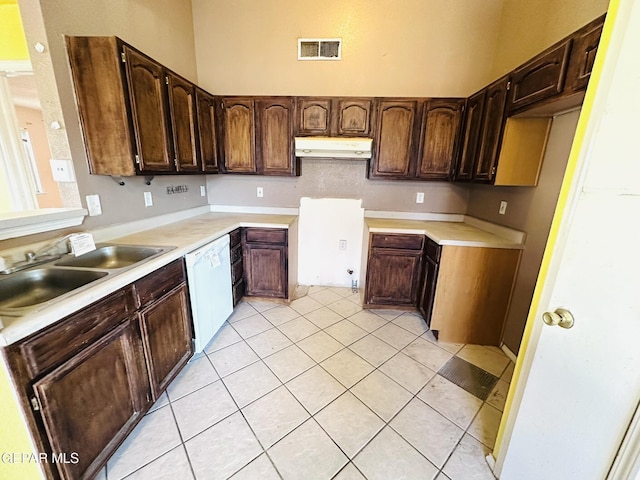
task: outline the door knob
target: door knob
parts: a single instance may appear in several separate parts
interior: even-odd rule
[[[553,312],[545,312],[542,316],[543,321],[548,325],[553,326],[557,325],[563,328],[568,329],[573,327],[574,323],[574,318],[572,314],[569,310],[562,308],[558,308]]]

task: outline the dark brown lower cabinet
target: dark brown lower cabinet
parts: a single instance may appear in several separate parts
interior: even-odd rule
[[[424,281],[422,285],[421,294],[418,304],[418,308],[424,319],[428,327],[430,326],[432,313],[436,290],[439,266],[440,255],[442,247],[431,240],[427,237],[425,249],[424,276]]]
[[[158,397],[186,363],[193,352],[191,324],[183,262],[179,259],[27,338],[0,350],[6,360],[38,452],[46,453],[48,459],[61,459],[44,463],[47,478],[76,479],[93,478]]]
[[[288,295],[288,260],[287,229],[243,228],[242,235],[245,295],[267,297],[282,298],[286,299]]]
[[[413,306],[417,305],[421,277],[424,236],[420,235],[378,234],[371,234],[370,239],[370,246],[366,277],[365,298],[365,305],[371,306],[378,305]]]
[[[230,233],[230,245],[231,267],[231,278],[232,288],[233,306],[236,306],[244,294],[244,272],[242,246],[240,229],[236,229]]]
[[[192,337],[186,286],[182,284],[140,312],[140,319],[151,386],[154,400],[158,398],[166,388],[170,382],[184,366],[192,355]]]
[[[47,437],[54,455],[65,454],[67,461],[55,463],[61,477],[72,479],[91,477],[96,474],[108,458],[141,418],[149,401],[149,383],[142,353],[142,345],[136,317],[124,322],[95,343],[63,363],[57,368],[34,383],[33,388],[38,401]]]

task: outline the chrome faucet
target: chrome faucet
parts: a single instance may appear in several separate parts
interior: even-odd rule
[[[25,260],[15,263],[9,267],[2,270],[0,270],[0,275],[5,275],[13,273],[50,262],[61,258],[64,253],[68,253],[69,251],[68,246],[63,253],[52,253],[53,250],[58,248],[59,245],[69,239],[74,234],[70,234],[59,239],[47,244],[41,248],[35,251],[29,251],[25,252]]]

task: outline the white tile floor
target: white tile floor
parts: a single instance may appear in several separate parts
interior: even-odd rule
[[[310,287],[308,295],[287,305],[247,299],[238,305],[233,314],[201,356],[194,358],[174,381],[107,464],[98,478],[105,479],[285,479],[323,480],[328,479],[434,479],[441,480],[494,479],[484,459],[493,445],[514,365],[495,347],[437,343],[419,315],[392,310],[363,311],[358,298],[349,289]],[[435,373],[455,354],[501,378],[484,402]]]

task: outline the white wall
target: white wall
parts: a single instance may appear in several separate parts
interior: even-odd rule
[[[364,226],[364,211],[361,200],[326,198],[315,199],[303,197],[300,204],[298,235],[299,235],[298,252],[298,282],[302,285],[323,285],[351,287],[351,280],[357,280],[360,274],[362,250],[362,233]],[[342,240],[346,241],[346,250],[340,250],[338,244]],[[351,277],[347,272],[348,268],[354,271]]]

